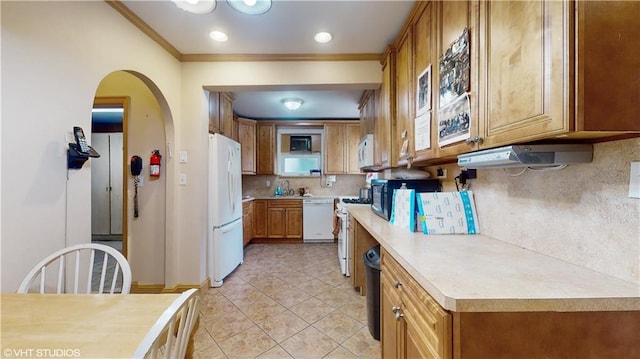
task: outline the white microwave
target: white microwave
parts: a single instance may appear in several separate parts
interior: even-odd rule
[[[374,149],[373,134],[368,134],[363,137],[359,143],[358,150],[358,164],[359,168],[373,167],[374,163]]]

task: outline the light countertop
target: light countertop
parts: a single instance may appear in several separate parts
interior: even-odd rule
[[[427,235],[402,229],[393,225],[374,214],[369,207],[347,207],[350,213],[404,268],[438,303],[447,310],[461,312],[580,311],[615,311],[640,310],[640,285],[629,282],[482,235]]]

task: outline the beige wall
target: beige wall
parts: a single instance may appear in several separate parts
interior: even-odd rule
[[[165,281],[165,227],[157,223],[164,222],[166,197],[166,168],[162,165],[160,178],[151,180],[149,173],[149,158],[152,150],[159,149],[165,164],[168,158],[165,148],[166,139],[164,121],[159,103],[149,88],[138,78],[128,72],[117,71],[108,75],[100,84],[95,97],[129,96],[129,114],[127,128],[128,140],[126,158],[137,155],[143,158],[143,184],[138,190],[139,218],[134,218],[133,208],[134,184],[127,162],[125,170],[128,179],[125,188],[129,206],[127,221],[128,225],[128,259],[132,268],[132,281],[141,284],[163,285]]]
[[[165,229],[165,258],[148,258],[148,261],[165,261],[165,286],[170,288],[178,284],[197,285],[206,280],[207,205],[206,201],[207,155],[207,98],[203,86],[240,88],[244,86],[311,85],[318,87],[378,85],[381,81],[380,65],[375,61],[353,62],[302,62],[180,63],[103,1],[48,2],[2,1],[0,5],[1,20],[2,138],[1,144],[2,224],[2,291],[14,291],[31,266],[46,255],[64,246],[91,241],[90,164],[79,170],[66,171],[67,137],[74,125],[83,127],[88,137],[93,99],[100,82],[109,74],[121,70],[138,74],[160,102],[166,134],[163,162],[166,185],[166,211],[156,224]],[[168,153],[187,150],[189,163],[178,165]],[[177,173],[188,175],[188,186],[176,186]]]
[[[2,162],[1,230],[2,292],[15,291],[22,278],[35,263],[50,253],[67,245],[89,242],[91,238],[91,172],[90,163],[78,170],[66,170],[67,139],[73,126],[82,126],[90,139],[91,111],[96,90],[103,78],[114,71],[125,70],[138,72],[151,79],[166,100],[165,106],[169,115],[180,119],[180,63],[149,39],[103,1],[74,2],[13,2],[1,1],[2,97]],[[166,177],[168,187],[172,186],[172,175]],[[165,225],[164,216],[158,225]]]
[[[640,160],[640,138],[595,144],[593,163],[570,165],[565,170],[545,172],[527,172],[517,177],[510,177],[501,169],[477,170],[478,178],[471,181],[479,217],[480,231],[485,235],[542,253],[628,281],[640,283],[640,199],[628,197],[630,162]],[[448,176],[452,179],[460,172],[456,165],[450,165]],[[455,190],[455,185],[449,181],[444,190]]]
[[[285,180],[289,180],[289,187],[297,191],[301,187],[309,187],[311,194],[315,196],[359,196],[359,189],[366,186],[365,179],[365,174],[361,175],[336,175],[336,182],[330,187],[326,187],[323,180],[326,180],[326,176],[322,176],[322,180],[318,177],[313,178],[293,177],[283,177],[272,175],[243,176],[243,195],[256,196],[273,196],[276,187],[279,182],[286,186]],[[266,186],[266,181],[270,181],[270,186]]]

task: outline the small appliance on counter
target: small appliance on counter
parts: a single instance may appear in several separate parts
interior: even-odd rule
[[[435,192],[442,192],[442,186],[440,181],[436,179],[391,179],[387,180],[383,179],[372,179],[371,184],[371,208],[374,213],[388,221],[391,215],[391,210],[393,207],[393,193],[395,189],[399,189],[404,183],[408,189],[415,189],[416,193]]]

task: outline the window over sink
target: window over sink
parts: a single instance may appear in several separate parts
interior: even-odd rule
[[[300,177],[319,176],[323,167],[322,163],[323,155],[323,136],[324,132],[323,128],[288,128],[284,127],[277,130],[277,175],[285,177]]]

